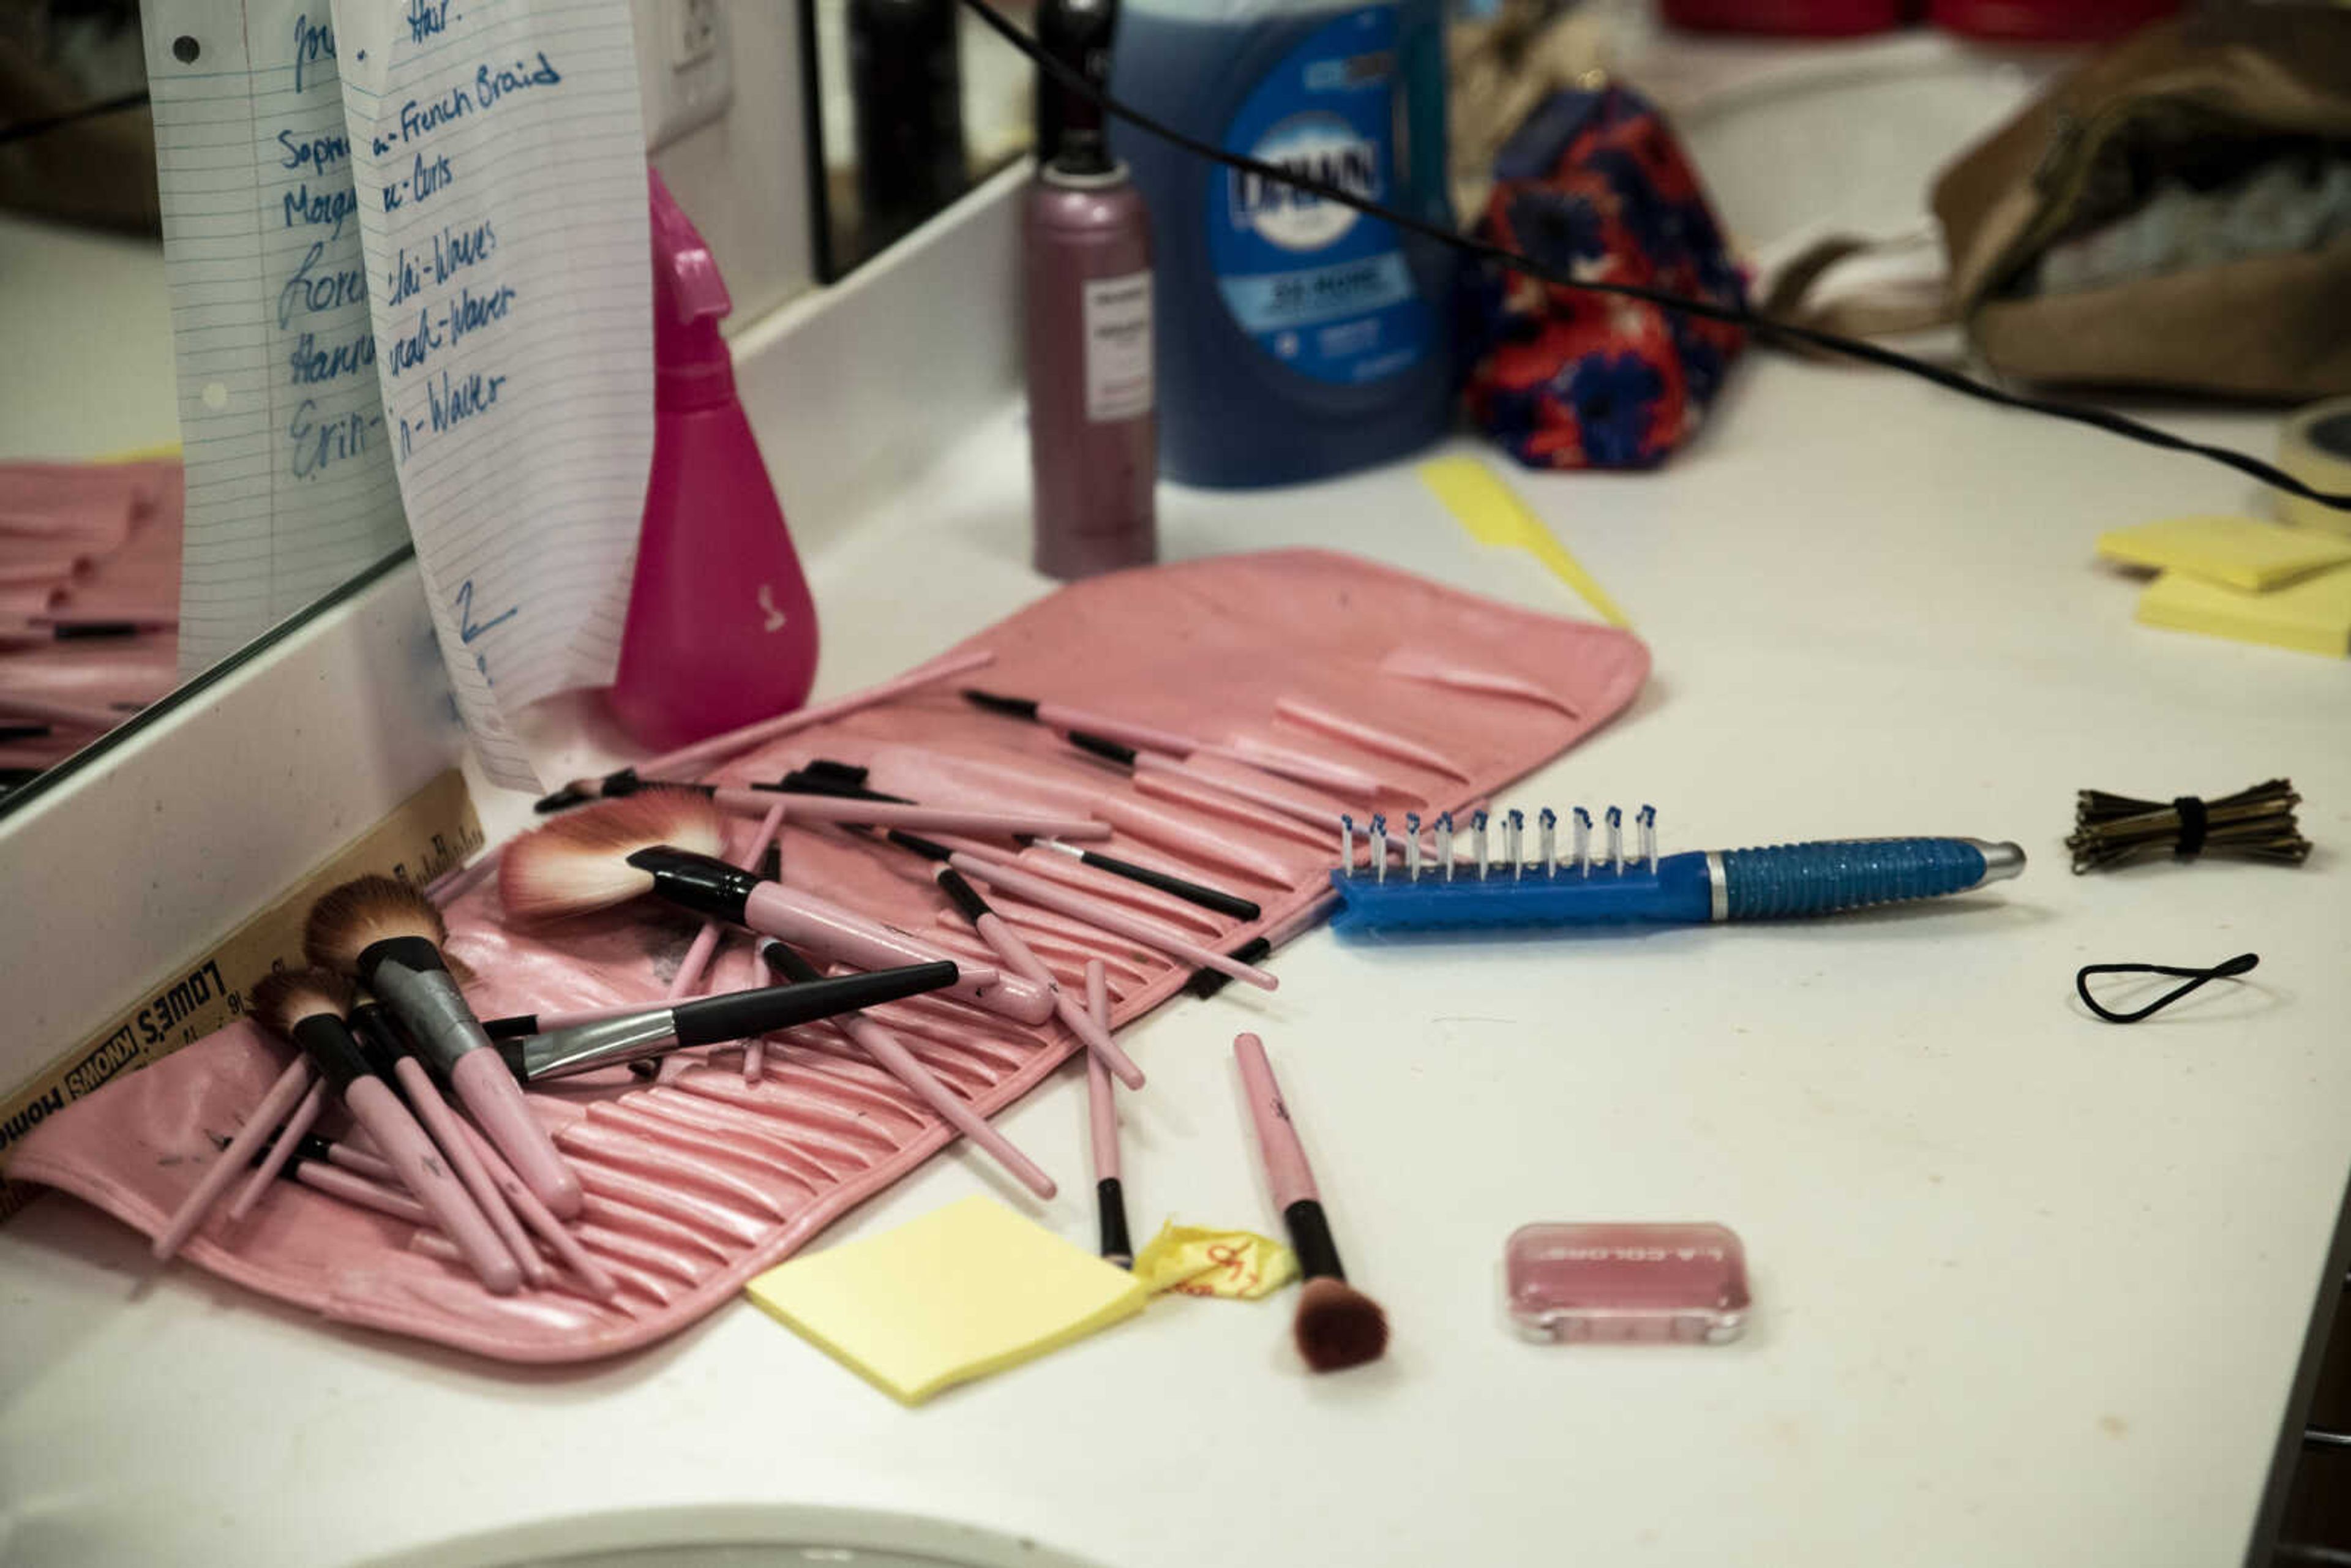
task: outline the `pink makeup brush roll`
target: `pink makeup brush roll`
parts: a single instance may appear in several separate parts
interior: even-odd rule
[[[517,1362],[559,1363],[614,1354],[675,1333],[947,1144],[952,1134],[917,1098],[823,1025],[770,1040],[760,1082],[746,1082],[737,1049],[722,1047],[659,1085],[615,1071],[534,1089],[529,1097],[589,1191],[578,1237],[624,1286],[609,1304],[559,1289],[490,1296],[434,1236],[282,1180],[242,1222],[216,1212],[182,1254],[199,1268],[322,1315]],[[1126,571],[1071,584],[966,643],[996,652],[982,684],[1228,745],[1249,740],[1339,762],[1380,778],[1389,824],[1485,800],[1623,710],[1646,677],[1647,651],[1627,632],[1510,608],[1343,555],[1288,550]],[[1263,907],[1246,925],[1033,848],[1012,862],[1228,952],[1325,893],[1337,840],[1204,788],[1140,789],[1126,770],[1076,752],[1042,727],[976,710],[946,687],[851,716],[738,758],[713,776],[728,784],[771,779],[819,757],[870,767],[872,788],[922,799],[955,780],[962,796],[1059,811],[1084,800],[1118,831],[1097,848],[1242,894]],[[283,1066],[282,1048],[239,1023],[54,1114],[22,1144],[8,1174],[65,1189],[152,1235]],[[536,929],[508,929],[487,883],[449,907],[450,949],[479,976],[466,991],[480,1017],[659,999],[698,922],[650,902]],[[1049,1076],[1077,1045],[1059,1022],[1029,1030],[932,996],[874,1010],[937,1075],[987,1115],[1002,1110]],[[914,857],[831,827],[788,825],[782,845],[786,879],[977,962],[990,961]],[[989,900],[1073,993],[1082,997],[1087,959],[1104,961],[1118,1025],[1139,1017],[1182,987],[1191,969],[1000,891]],[[711,991],[763,982],[745,940],[731,936],[703,983]],[[1366,808],[1280,782],[1280,796],[1366,816]],[[1231,763],[1202,763],[1202,778],[1231,773]],[[1079,1191],[1084,1171],[1052,1173]]]

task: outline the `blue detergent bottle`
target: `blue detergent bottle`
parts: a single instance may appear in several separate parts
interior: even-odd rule
[[[1435,440],[1449,426],[1454,252],[1340,205],[1196,157],[1120,121],[1113,142],[1150,206],[1157,245],[1161,471],[1182,483],[1230,488],[1304,481],[1402,457]],[[1373,200],[1451,227],[1445,177],[1442,0],[1126,0],[1113,56],[1113,91],[1143,111],[1224,149],[1303,172]]]

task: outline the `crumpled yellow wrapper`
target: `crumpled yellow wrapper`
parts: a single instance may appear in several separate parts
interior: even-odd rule
[[[1179,1226],[1170,1219],[1135,1258],[1133,1273],[1153,1293],[1173,1291],[1188,1295],[1255,1300],[1270,1294],[1297,1279],[1300,1271],[1293,1252],[1279,1241],[1251,1232]]]

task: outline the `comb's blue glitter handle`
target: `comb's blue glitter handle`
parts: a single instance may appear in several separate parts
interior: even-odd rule
[[[1940,896],[1972,888],[1986,879],[1987,862],[1983,852],[1971,842],[1951,839],[1913,838],[1879,841],[1813,842],[1722,852],[1729,920],[1747,920],[1817,915],[1875,904]]]
[[[1486,928],[1748,920],[1807,915],[1950,894],[2019,873],[2024,856],[2016,846],[1959,839],[1908,839],[1816,842],[1662,857],[1651,872],[1646,862],[1594,862],[1590,868],[1492,865],[1480,875],[1475,862],[1456,865],[1450,879],[1424,866],[1417,879],[1391,868],[1384,877],[1360,867],[1331,873],[1343,902],[1332,921],[1336,931]]]

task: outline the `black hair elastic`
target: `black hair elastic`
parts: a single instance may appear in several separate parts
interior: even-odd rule
[[[2076,990],[2085,1005],[2100,1019],[2112,1023],[2127,1024],[2141,1020],[2168,1007],[2213,979],[2239,977],[2253,969],[2259,962],[2257,954],[2244,953],[2208,968],[2185,967],[2147,964],[2106,964],[2085,966],[2076,975]],[[2091,994],[2088,984],[2089,976],[2105,974],[2147,974],[2186,977],[2188,982],[2134,1012],[2119,1013],[2101,1005]]]

